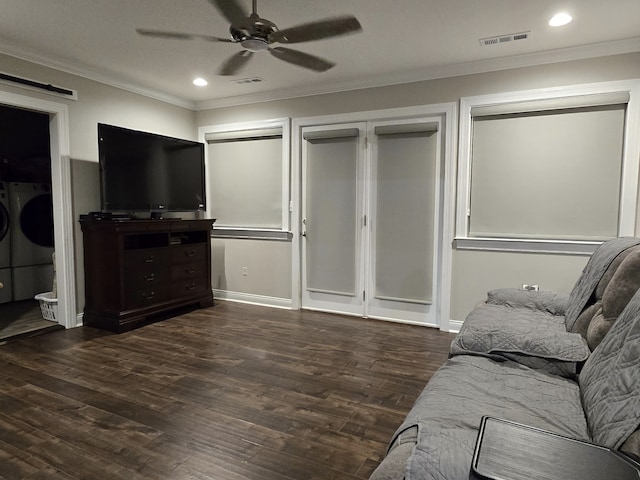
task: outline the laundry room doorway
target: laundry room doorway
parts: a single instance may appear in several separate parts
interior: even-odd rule
[[[65,239],[73,237],[67,233],[71,231],[69,156],[60,154],[68,151],[67,106],[23,96],[0,92],[0,342],[23,335],[31,335],[40,331],[76,325],[74,277],[68,273],[73,271],[73,247]],[[40,307],[40,302],[35,297],[43,294],[57,298],[55,317],[50,310],[44,319]],[[58,290],[54,284],[54,273],[61,270],[57,276]]]

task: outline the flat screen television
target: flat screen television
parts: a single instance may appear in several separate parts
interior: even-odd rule
[[[196,142],[98,123],[98,138],[101,194],[101,207],[103,212],[121,212],[126,213],[149,212],[155,217],[163,211],[172,212],[190,212],[205,209],[205,190],[204,144]]]

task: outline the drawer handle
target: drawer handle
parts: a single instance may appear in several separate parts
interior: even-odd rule
[[[145,257],[144,262],[147,263],[152,263],[154,260],[154,256],[152,255],[148,255],[150,256]]]
[[[185,267],[184,272],[188,274],[192,274],[196,271],[195,270],[194,268],[186,268]]]
[[[186,286],[186,289],[190,291],[195,290],[196,286],[196,284],[197,283],[193,282],[191,284]]]
[[[195,255],[195,250],[191,250],[187,251],[185,250],[184,252],[185,256],[190,257],[196,256]]]
[[[156,292],[152,291],[148,293],[143,293],[141,294],[144,299],[149,300],[153,299],[155,297],[155,293]]]
[[[155,275],[156,274],[152,273],[148,275],[145,275],[144,277],[147,282],[151,282],[155,280]]]

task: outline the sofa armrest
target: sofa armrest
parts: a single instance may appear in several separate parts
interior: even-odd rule
[[[569,294],[561,293],[550,291],[534,291],[511,288],[504,288],[500,289],[495,289],[488,292],[486,304],[501,305],[517,308],[525,308],[542,311],[553,315],[557,315],[561,316],[565,314],[568,304],[569,298]]]
[[[387,456],[383,460],[369,478],[369,480],[404,480],[406,471],[407,463],[416,444],[405,443],[398,446],[389,452]]]

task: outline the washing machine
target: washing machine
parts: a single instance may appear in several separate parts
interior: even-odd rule
[[[46,184],[12,182],[8,184],[11,253],[10,259],[12,282],[12,299],[15,301],[31,299],[37,294],[51,290],[53,279],[52,255],[54,250],[53,217],[51,186]]]
[[[4,182],[0,182],[0,269],[11,267],[10,232],[9,198],[7,183]]]
[[[0,303],[5,303],[12,300],[11,261],[10,238],[9,194],[8,193],[8,185],[4,182],[0,182]]]

